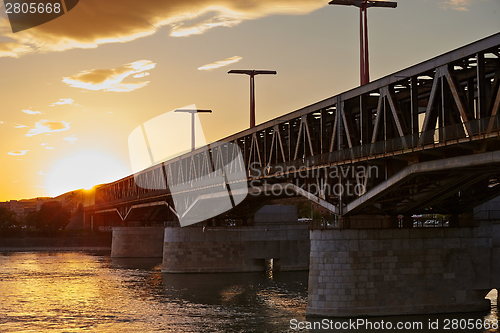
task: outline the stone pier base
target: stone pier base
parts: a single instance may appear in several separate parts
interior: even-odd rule
[[[162,272],[170,273],[215,272],[243,272],[264,271],[266,267],[266,261],[273,258],[274,270],[288,271],[295,270],[307,270],[309,266],[309,232],[307,224],[275,224],[273,225],[259,225],[248,227],[179,227],[165,228],[163,264]]]
[[[138,258],[161,258],[163,255],[163,247],[164,227],[113,227],[112,238],[111,257]]]
[[[459,228],[364,229],[330,230],[319,230],[311,231],[311,245],[308,304],[305,314],[314,316],[345,317],[460,312],[465,312],[490,309],[490,303],[483,298],[489,291],[497,286],[491,275],[492,257],[492,225],[483,223],[481,227]]]

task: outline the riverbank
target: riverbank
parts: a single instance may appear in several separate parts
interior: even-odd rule
[[[50,235],[31,235],[23,237],[8,237],[0,238],[0,252],[15,252],[38,251],[106,251],[111,252],[112,233],[72,232],[61,231]]]
[[[111,247],[0,247],[0,253],[15,252],[87,252],[99,254],[104,255],[109,255],[111,251]]]

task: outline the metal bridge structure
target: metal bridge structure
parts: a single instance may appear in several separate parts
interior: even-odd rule
[[[327,209],[338,217],[369,216],[409,216],[413,214],[432,213],[459,215],[469,212],[476,206],[500,195],[500,37],[499,33],[369,83],[302,108],[169,160],[158,163],[136,174],[95,188],[95,204],[85,207],[86,215],[118,225],[133,221],[144,223],[180,220],[180,211],[203,210],[213,206],[216,198],[228,194],[231,203],[216,219],[250,223],[254,213],[268,201],[293,197],[304,197]]]

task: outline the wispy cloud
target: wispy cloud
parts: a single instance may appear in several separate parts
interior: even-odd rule
[[[65,121],[58,121],[42,120],[40,121],[35,123],[35,127],[29,130],[29,132],[25,136],[29,137],[40,134],[47,133],[65,131],[70,129],[69,123]]]
[[[70,98],[62,98],[55,102],[53,103],[49,106],[64,105],[68,105],[81,106],[80,104],[74,103],[74,100]]]
[[[448,0],[440,3],[440,7],[444,9],[451,9],[461,11],[469,11],[469,6],[473,4],[477,0]]]
[[[261,0],[245,1],[223,0],[151,0],[138,2],[134,0],[87,0],[79,2],[78,7],[69,14],[34,28],[13,34],[5,17],[0,22],[0,35],[7,37],[6,42],[0,43],[0,56],[18,57],[28,53],[61,51],[76,48],[95,48],[102,44],[111,43],[127,42],[156,33],[162,26],[171,27],[170,35],[178,37],[204,33],[210,29],[218,27],[232,27],[246,20],[252,20],[276,14],[284,14],[293,15],[306,14],[325,6],[325,0]]]
[[[144,72],[142,73],[141,73],[133,75],[134,78],[139,78],[144,77],[149,75],[149,74],[148,72]]]
[[[1,121],[0,120],[0,125],[5,125],[16,128],[26,128],[27,126],[22,124],[9,122]]]
[[[209,29],[217,27],[232,27],[239,24],[243,21],[243,17],[237,13],[220,7],[219,10],[209,10],[197,16],[191,20],[187,20],[172,24],[171,36],[178,37],[183,37],[193,35],[202,34]]]
[[[68,137],[63,138],[63,140],[68,141],[68,143],[73,144],[79,139],[75,136],[77,135],[73,135]]]
[[[129,92],[144,87],[150,82],[148,81],[133,83],[121,83],[124,79],[131,75],[138,74],[148,75],[146,71],[154,68],[156,64],[149,60],[140,60],[112,69],[96,69],[86,70],[72,76],[63,78],[63,82],[73,87],[96,91],[99,90],[119,92]]]
[[[36,111],[28,109],[26,109],[21,111],[23,112],[30,115],[41,114],[43,113],[40,111]]]
[[[237,62],[241,60],[243,58],[239,56],[234,56],[224,60],[216,61],[216,62],[204,65],[198,68],[198,70],[211,70],[217,68],[223,67]]]
[[[7,153],[8,155],[17,156],[24,155],[30,150],[15,150]]]

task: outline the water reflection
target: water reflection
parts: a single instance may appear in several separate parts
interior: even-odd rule
[[[121,272],[103,268],[103,258],[77,253],[21,253],[0,256],[0,332],[75,332],[83,330],[89,331],[114,332],[121,330],[127,332],[140,331],[149,327],[148,318],[135,315],[134,308],[140,307],[142,311],[150,315],[152,311],[139,302],[120,286],[123,276]],[[130,328],[130,323],[134,323],[134,330]]]
[[[280,331],[288,329],[288,321],[294,317],[304,318],[307,293],[307,272],[296,272],[294,273],[275,273],[272,280],[264,273],[198,274],[163,274],[163,301],[168,303],[181,305],[180,311],[184,312],[193,318],[200,317],[192,322],[192,326],[209,325],[212,321],[216,323],[216,329],[222,331],[252,331],[252,326],[256,332],[273,330]]]
[[[0,254],[0,332],[151,332],[162,331],[197,332],[235,331],[256,332],[281,332],[287,330],[290,316],[304,319],[307,290],[307,272],[275,273],[272,279],[264,273],[237,274],[162,274],[160,270],[161,261],[138,259],[112,259],[102,256],[94,256],[81,253],[18,253],[6,255]]]
[[[210,274],[161,274],[161,259],[113,259],[108,257],[81,253],[15,253],[0,255],[0,332],[145,332],[294,332],[290,328],[290,320],[295,319],[300,322],[320,323],[322,319],[305,318],[308,272],[277,272]],[[496,304],[496,290],[488,295],[495,303],[491,311],[484,313],[382,317],[364,318],[373,322],[391,322],[394,327],[400,322],[423,322],[423,330],[405,330],[419,332],[442,332],[445,320],[467,320],[478,321],[498,319]],[[467,330],[446,330],[456,332],[499,332],[499,329]],[[428,330],[428,322],[440,322],[440,330]],[[332,325],[349,319],[331,319]],[[327,332],[328,330],[312,330],[301,332]],[[382,331],[362,329],[363,332]]]

